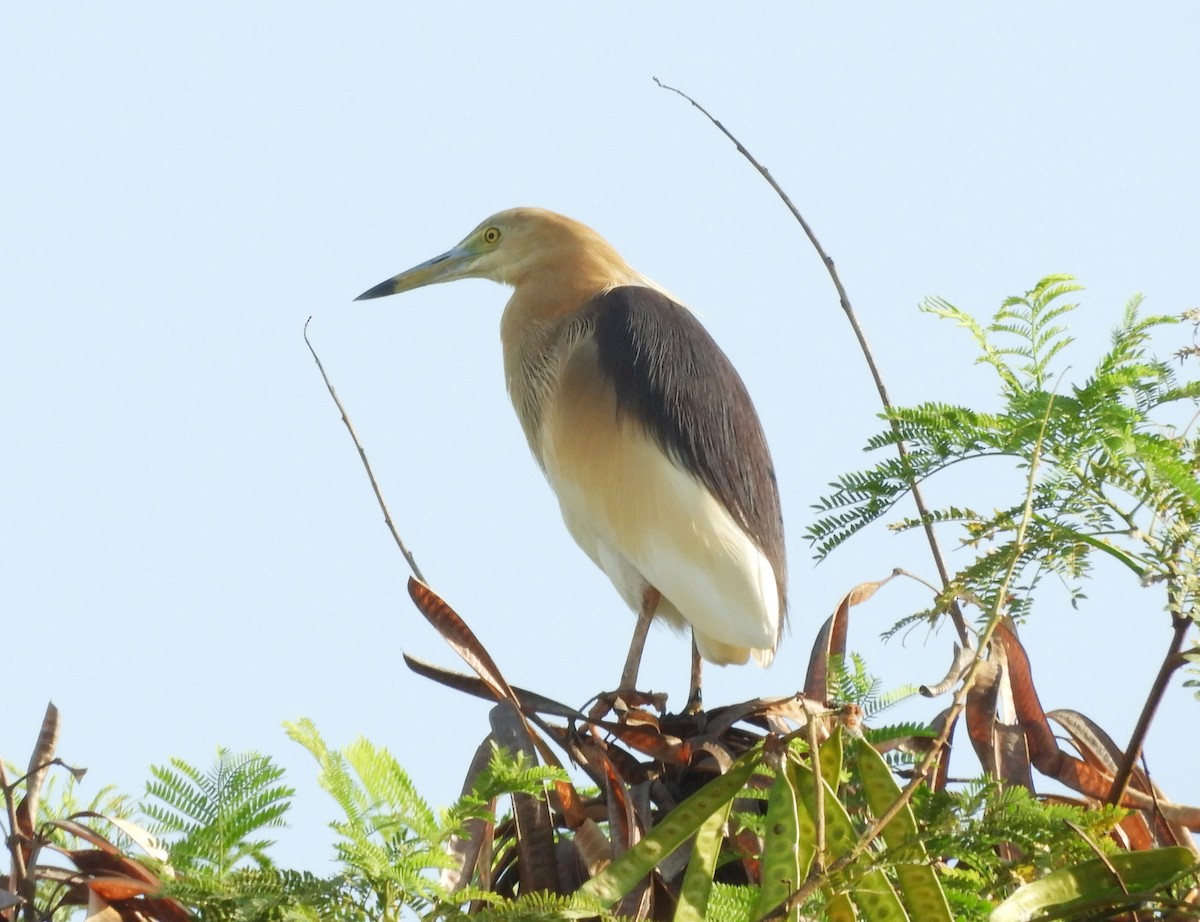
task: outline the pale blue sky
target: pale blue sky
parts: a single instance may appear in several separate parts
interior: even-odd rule
[[[279,855],[301,866],[322,867],[333,805],[316,789],[310,758],[282,735],[280,721],[310,715],[334,745],[362,734],[394,751],[434,802],[450,801],[486,725],[486,706],[409,674],[399,651],[458,666],[406,599],[404,567],[300,335],[304,320],[373,460],[396,519],[431,581],[474,627],[512,681],[576,705],[617,680],[633,617],[568,537],[505,398],[496,334],[505,289],[479,280],[356,305],[360,291],[450,246],[487,214],[518,204],[549,206],[595,226],[639,269],[691,304],[744,374],[774,449],[790,536],[792,629],[773,669],[709,669],[708,703],[796,691],[818,626],[848,587],[901,566],[933,577],[924,546],[876,528],[815,569],[803,535],[811,504],[877,428],[877,399],[821,265],[768,187],[696,111],[652,82],[654,75],[696,96],[742,138],[794,197],[839,265],[896,398],[990,401],[994,388],[960,331],[916,312],[921,298],[939,294],[982,315],[1049,272],[1075,273],[1087,287],[1067,362],[1087,368],[1130,295],[1141,291],[1155,313],[1196,307],[1200,215],[1200,9],[1191,4],[399,4],[29,4],[10,7],[0,23],[3,339],[0,615],[7,676],[0,755],[23,761],[49,697],[63,709],[62,757],[93,769],[87,780],[139,791],[148,765],[176,755],[206,765],[218,744],[277,756],[303,795]],[[1079,708],[1125,741],[1169,637],[1158,597],[1105,568],[1088,604],[1074,612],[1054,590],[1024,632],[1044,706]],[[951,632],[880,645],[877,633],[927,600],[913,583],[889,589],[855,614],[852,641],[889,685],[941,677]],[[1149,742],[1149,767],[1172,798],[1195,802],[1196,703],[1175,683]],[[653,634],[642,677],[680,702],[686,687],[687,644],[665,631]],[[933,503],[976,499],[979,475],[929,487]],[[926,719],[944,703],[916,702],[892,718]]]

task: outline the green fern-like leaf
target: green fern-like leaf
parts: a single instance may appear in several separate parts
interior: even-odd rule
[[[172,866],[179,870],[222,877],[246,860],[262,868],[272,867],[267,852],[273,840],[257,837],[263,830],[281,826],[295,790],[281,783],[284,771],[265,756],[255,753],[233,754],[221,748],[214,764],[206,773],[180,759],[172,759],[169,765],[150,768],[154,780],[147,785],[147,799],[142,808],[152,831],[166,842]]]
[[[819,560],[874,521],[888,515],[917,483],[933,489],[935,475],[959,464],[1004,458],[1026,487],[1007,504],[988,512],[960,502],[934,506],[919,517],[905,516],[891,526],[898,530],[929,526],[960,529],[960,541],[976,555],[959,570],[933,608],[901,620],[896,629],[941,613],[954,597],[975,601],[988,613],[1001,608],[1018,617],[1029,612],[1035,587],[1048,575],[1063,581],[1073,603],[1083,598],[1082,585],[1096,558],[1116,560],[1146,583],[1168,582],[1172,611],[1193,612],[1200,601],[1200,439],[1155,416],[1165,404],[1200,400],[1200,381],[1179,381],[1175,368],[1149,353],[1151,334],[1182,319],[1140,314],[1140,298],[1131,299],[1094,371],[1075,386],[1054,379],[1054,361],[1071,341],[1062,319],[1078,307],[1065,298],[1081,288],[1068,276],[1049,276],[1021,296],[1006,299],[986,326],[943,299],[927,300],[924,309],[966,327],[982,354],[980,359],[1000,374],[1003,408],[992,413],[936,402],[889,410],[889,426],[867,442],[868,451],[893,450],[901,441],[907,448],[907,458],[887,457],[869,468],[842,475],[815,506],[819,518],[807,531]]]
[[[865,661],[859,654],[851,653],[848,661],[842,657],[831,657],[829,663],[828,694],[829,699],[839,704],[854,703],[862,709],[865,719],[869,720],[888,708],[916,694],[916,686],[906,685],[884,693],[880,693],[881,681],[869,673]]]

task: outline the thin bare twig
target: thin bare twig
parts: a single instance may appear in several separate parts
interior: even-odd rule
[[[1034,485],[1042,454],[1041,450],[1053,400],[1051,400],[1043,417],[1039,435],[1029,467],[1024,508],[1016,532],[1013,555],[999,589],[987,623],[979,638],[979,647],[955,695],[942,729],[928,752],[896,799],[859,838],[851,849],[821,873],[815,869],[786,902],[788,909],[802,905],[829,875],[836,874],[857,860],[882,833],[887,826],[911,801],[918,787],[924,783],[938,756],[948,757],[945,748],[958,717],[965,708],[968,694],[982,665],[984,653],[1003,613],[1003,605],[1018,565],[1029,524],[1033,517]]]
[[[309,339],[307,333],[308,326],[312,318],[308,317],[303,328],[304,340],[312,355],[327,388],[355,445],[378,503],[383,513],[385,523],[415,577],[422,582],[428,584],[413,555],[407,547],[399,534],[375,477],[367,456],[350,419],[334,389],[319,357]]]
[[[802,228],[825,266],[838,294],[840,304],[853,330],[865,359],[884,408],[890,412],[892,405],[879,368],[832,259],[823,248],[814,231],[787,194],[770,173],[722,123],[692,97],[678,89],[663,83],[655,77],[654,82],[660,87],[681,96],[697,109],[734,144],[737,150],[760,174],[776,193]],[[950,579],[924,499],[915,476],[909,471],[909,484],[939,576],[944,586],[949,587]],[[949,612],[961,642],[966,646],[969,632],[964,618],[956,600],[951,600]],[[901,439],[898,422],[890,419],[890,424],[897,437],[896,446],[899,455],[907,470],[909,454],[906,443]]]
[[[1120,804],[1127,790],[1151,724],[1172,676],[1187,661],[1180,655],[1186,634],[1194,622],[1189,618],[1176,614],[1174,618],[1174,628],[1171,642],[1151,689],[1116,774],[1107,799],[1109,804]]]
[[[826,831],[826,821],[824,795],[824,780],[820,762],[816,723],[810,718],[805,724],[814,784],[815,826],[814,858],[818,872],[823,872],[825,865]]]

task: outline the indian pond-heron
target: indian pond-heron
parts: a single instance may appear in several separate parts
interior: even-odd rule
[[[656,615],[677,627],[691,625],[695,652],[715,664],[771,663],[780,638],[786,612],[786,564],[782,519],[775,473],[759,419],[738,372],[693,314],[654,283],[629,266],[602,236],[577,221],[542,209],[516,208],[490,216],[455,247],[362,293],[360,301],[465,278],[487,278],[514,288],[499,323],[507,388],[530,448],[558,499],[567,530],[639,616],[618,691],[634,690],[648,626]],[[692,694],[698,702],[699,660],[694,661]]]

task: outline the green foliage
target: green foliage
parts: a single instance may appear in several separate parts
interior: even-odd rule
[[[64,848],[74,848],[81,844],[78,836],[52,822],[68,817],[87,814],[106,819],[130,820],[136,811],[136,799],[118,791],[114,785],[103,786],[89,798],[82,797],[80,789],[85,772],[81,770],[68,770],[64,772],[48,773],[43,781],[37,809],[37,826],[42,830],[48,844]],[[109,839],[120,849],[128,851],[133,844],[127,835],[118,827],[108,823]],[[10,777],[20,778],[24,773],[6,761],[5,767]]]
[[[977,549],[977,557],[956,575],[935,612],[955,596],[972,600],[991,611],[1014,564],[1009,609],[1018,615],[1027,610],[1030,590],[1048,573],[1062,578],[1077,593],[1097,551],[1118,562],[1144,583],[1165,582],[1170,611],[1190,617],[1200,592],[1200,439],[1171,420],[1170,406],[1200,398],[1200,380],[1180,381],[1170,363],[1149,354],[1150,337],[1157,328],[1176,328],[1182,318],[1140,315],[1140,298],[1130,302],[1108,348],[1082,383],[1069,385],[1053,376],[1053,361],[1072,341],[1059,321],[1076,306],[1061,299],[1080,289],[1067,276],[1050,276],[1023,296],[1006,299],[987,327],[942,299],[929,300],[924,309],[966,327],[980,350],[979,360],[999,376],[1003,406],[994,413],[938,402],[894,409],[886,416],[891,426],[868,442],[868,450],[891,448],[903,440],[909,454],[882,460],[872,468],[843,475],[817,507],[823,514],[808,533],[822,557],[863,527],[889,512],[917,483],[964,461],[1006,457],[1016,469],[1032,473],[1031,518],[1022,540],[1017,539],[1026,504],[1025,489],[1012,503],[986,512],[956,504],[934,509],[924,519],[904,518],[892,527],[905,530],[929,523],[959,525],[964,545]]]
[[[473,899],[486,900],[494,897],[468,888],[449,894],[431,873],[451,868],[454,862],[447,849],[453,837],[464,834],[470,819],[494,819],[490,805],[495,798],[512,793],[540,794],[548,781],[563,777],[561,770],[528,764],[522,757],[494,748],[489,762],[470,793],[438,815],[417,792],[409,776],[390,753],[360,738],[341,751],[330,750],[310,720],[286,724],[287,733],[313,755],[319,766],[319,782],[338,805],[344,817],[330,824],[339,837],[335,847],[343,868],[343,893],[363,919],[398,919],[405,910],[426,914],[436,911],[452,916],[457,907]],[[553,915],[559,905],[547,903],[545,896],[531,895],[495,910],[506,918],[536,919]]]
[[[1196,689],[1195,694],[1196,698],[1200,701],[1200,649],[1198,649],[1182,654],[1183,660],[1193,665],[1187,667],[1186,672],[1195,677],[1187,679],[1183,682],[1184,687]]]
[[[1112,806],[1088,807],[1035,799],[1026,789],[984,780],[965,785],[962,789],[933,792],[921,787],[914,798],[913,806],[926,848],[954,867],[944,880],[948,895],[959,919],[986,919],[993,906],[1020,886],[1055,870],[1093,859],[1097,846],[1110,854],[1116,850],[1108,836],[1126,812]]]
[[[860,707],[866,720],[871,720],[885,710],[917,694],[917,688],[909,683],[881,694],[881,680],[869,673],[865,662],[859,654],[851,653],[848,658],[833,655],[829,660],[828,699],[833,705],[854,704]]]
[[[256,836],[264,830],[282,826],[294,789],[279,783],[284,771],[267,757],[254,753],[233,754],[221,747],[214,764],[206,773],[180,759],[172,759],[169,766],[152,766],[153,781],[147,785],[148,802],[142,808],[152,832],[165,840],[172,868],[192,876],[222,879],[247,861],[263,869],[272,867],[266,852],[274,841]]]
[[[1174,888],[1181,897],[1187,894],[1188,882],[1196,876],[1196,855],[1186,847],[1174,846],[1135,852],[1127,852],[1092,860],[1051,873],[1016,892],[992,912],[988,922],[1023,922],[1034,917],[1085,921],[1103,918],[1138,918],[1160,908],[1165,912],[1153,917],[1177,920],[1196,917],[1194,901],[1176,898],[1170,891]]]
[[[168,885],[167,892],[180,902],[194,908],[202,922],[316,922],[323,919],[332,922],[356,922],[364,917],[356,912],[343,891],[343,881],[338,877],[326,879],[311,873],[269,867],[242,867],[219,879],[192,873],[181,874]]]
[[[835,707],[847,704],[854,704],[861,708],[864,722],[873,722],[883,711],[917,694],[916,686],[906,684],[886,692],[880,692],[882,683],[879,678],[870,674],[862,657],[852,652],[848,657],[830,656],[827,699]],[[934,738],[936,734],[929,728],[915,723],[907,722],[882,726],[864,727],[862,732],[868,741],[876,745],[891,741],[916,737]],[[911,754],[894,752],[889,755],[889,761],[896,767],[910,767],[916,760]]]
[[[123,819],[132,818],[136,808],[134,798],[118,791],[114,785],[105,785],[89,798],[84,799],[80,793],[81,776],[71,772],[63,774],[51,774],[45,778],[39,803],[39,822],[87,812]]]
[[[347,922],[396,919],[413,912],[429,917],[458,918],[469,900],[495,900],[494,896],[467,888],[451,894],[439,884],[435,874],[453,863],[447,847],[471,819],[494,818],[490,803],[512,792],[539,794],[548,781],[563,777],[561,771],[529,764],[496,748],[472,792],[447,809],[436,813],[416,791],[410,777],[390,753],[360,738],[339,752],[326,744],[310,720],[286,725],[290,735],[317,759],[320,783],[336,802],[343,817],[331,823],[340,870],[330,878],[277,868],[268,854],[272,843],[261,832],[282,825],[294,791],[280,782],[284,772],[267,757],[254,753],[235,755],[221,748],[214,766],[205,772],[175,758],[168,767],[154,767],[142,810],[165,841],[173,878],[165,893],[193,908],[204,922],[297,922],[320,919]],[[566,899],[535,894],[485,908],[477,918],[523,920],[562,918]]]

